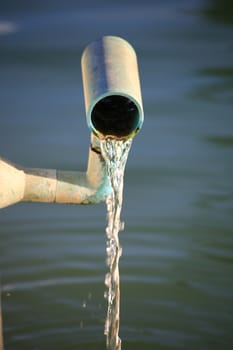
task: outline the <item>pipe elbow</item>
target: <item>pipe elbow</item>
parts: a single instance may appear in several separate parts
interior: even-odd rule
[[[112,190],[108,179],[105,167],[105,163],[101,155],[91,148],[90,147],[89,154],[87,172],[67,171],[57,171],[56,180],[56,186],[55,203],[63,203],[84,204],[82,205],[101,203],[99,202],[105,201],[106,197],[110,194]]]

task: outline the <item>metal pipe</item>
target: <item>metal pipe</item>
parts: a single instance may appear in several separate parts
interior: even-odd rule
[[[100,151],[100,140],[109,137],[119,139],[125,139],[132,138],[141,128],[143,121],[143,110],[136,54],[134,50],[128,42],[121,38],[112,36],[106,36],[92,43],[85,49],[81,60],[87,123],[91,131],[91,147],[89,153],[89,159],[86,173],[71,171],[61,171],[50,169],[25,168],[15,165],[0,157],[0,208],[22,201],[86,204],[102,202],[112,190],[107,177],[105,162]]]
[[[136,53],[130,44],[125,40],[119,37],[111,36],[106,36],[92,43],[84,50],[81,61],[82,72],[87,123],[91,131],[100,138],[105,138],[110,137],[120,139],[125,139],[133,137],[141,128],[143,121],[143,109],[138,69]]]
[[[53,169],[23,168],[13,164],[6,160],[0,157],[0,209],[21,201],[42,202],[51,203],[49,202],[60,203],[87,204],[99,203],[104,200],[108,194],[112,191],[107,175],[105,166],[105,162],[100,152],[99,145],[99,140],[92,134],[87,170],[86,172],[68,171],[61,171]]]

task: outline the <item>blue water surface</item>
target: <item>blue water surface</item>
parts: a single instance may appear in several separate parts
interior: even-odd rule
[[[74,1],[70,0],[18,1],[3,1],[0,6],[0,155],[22,166],[76,170],[86,170],[90,134],[86,124],[84,106],[80,62],[82,52],[86,45],[103,35],[118,35],[129,41],[135,47],[138,57],[146,122],[134,140],[126,167],[122,218],[125,222],[125,230],[119,234],[123,252],[120,263],[121,285],[121,316],[120,335],[122,339],[122,349],[178,350],[231,350],[233,341],[233,86],[233,32],[230,1],[148,1]],[[31,203],[22,203],[0,210],[0,255],[2,307],[5,350],[42,350],[105,349],[104,325],[106,314],[106,302],[104,298],[106,209],[104,203],[92,206],[83,206]]]

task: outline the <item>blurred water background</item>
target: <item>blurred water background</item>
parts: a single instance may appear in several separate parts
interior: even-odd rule
[[[85,171],[90,137],[85,120],[80,64],[81,53],[86,45],[103,35],[118,35],[129,41],[137,50],[145,112],[145,122],[141,131],[134,140],[126,167],[122,218],[125,222],[125,230],[119,234],[124,253],[120,262],[121,284],[121,318],[120,333],[123,349],[157,350],[192,349],[199,350],[232,349],[233,337],[233,37],[232,2],[225,0],[107,1],[42,0],[38,1],[14,0],[0,3],[0,155],[14,162],[29,167],[42,167]],[[107,304],[104,298],[106,204],[91,206],[21,203],[0,211],[0,258],[2,307],[6,350],[68,350],[75,349],[96,350],[105,348],[104,325]]]

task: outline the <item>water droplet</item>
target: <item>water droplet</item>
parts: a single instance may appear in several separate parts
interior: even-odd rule
[[[107,273],[105,277],[105,284],[108,288],[110,286],[111,282],[111,274],[109,273]]]
[[[120,230],[123,231],[125,227],[125,223],[122,221],[120,224]]]

